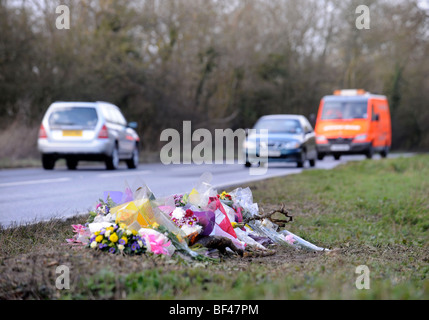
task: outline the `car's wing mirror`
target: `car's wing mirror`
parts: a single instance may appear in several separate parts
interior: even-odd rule
[[[128,122],[128,127],[133,129],[137,129],[138,127],[138,123],[136,122],[130,122],[129,124]]]

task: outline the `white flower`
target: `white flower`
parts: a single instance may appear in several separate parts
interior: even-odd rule
[[[123,251],[125,248],[125,246],[123,245],[118,245],[118,249],[121,251]]]
[[[127,230],[126,233],[127,236],[131,236],[132,235],[132,231],[131,230]]]
[[[143,247],[143,242],[142,241],[138,241],[138,245],[141,247]]]
[[[111,234],[111,231],[109,230],[107,230],[104,235],[106,238],[109,238]]]
[[[182,208],[176,208],[172,213],[172,218],[174,218],[178,220],[179,220],[183,219],[186,213]]]
[[[94,249],[97,247],[97,242],[95,241],[93,241],[90,246],[93,250]]]

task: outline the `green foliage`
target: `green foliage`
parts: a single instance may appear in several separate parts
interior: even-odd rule
[[[428,101],[426,52],[428,47],[427,14],[413,1],[393,4],[386,0],[369,1],[372,22],[370,31],[357,30],[355,24],[356,0],[330,1],[310,0],[303,2],[292,0],[257,0],[238,2],[232,6],[227,0],[199,2],[197,6],[192,0],[159,1],[154,6],[152,1],[102,1],[94,0],[69,2],[71,13],[71,30],[57,30],[55,26],[57,1],[47,0],[43,11],[31,5],[14,7],[11,1],[0,1],[0,116],[4,126],[16,120],[27,125],[36,127],[49,104],[58,100],[105,100],[120,105],[129,121],[138,121],[145,149],[160,150],[159,133],[166,128],[180,129],[183,120],[190,120],[211,130],[222,127],[251,127],[259,116],[271,113],[299,113],[308,116],[317,112],[320,98],[336,89],[354,87],[388,95],[391,101],[395,148],[428,149],[429,115],[425,107]]]

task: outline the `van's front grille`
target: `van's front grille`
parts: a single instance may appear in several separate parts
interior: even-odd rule
[[[329,139],[327,140],[331,143],[329,144],[351,144],[353,140],[353,138],[339,138],[335,139]]]

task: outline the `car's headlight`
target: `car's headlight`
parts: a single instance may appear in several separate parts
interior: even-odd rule
[[[327,142],[327,138],[324,136],[317,136],[316,139],[318,142]]]
[[[299,142],[289,142],[284,144],[283,143],[283,147],[286,149],[297,149],[301,147],[299,146],[301,146]]]
[[[257,146],[255,142],[251,141],[245,141],[243,144],[243,148],[246,149],[256,149]]]

